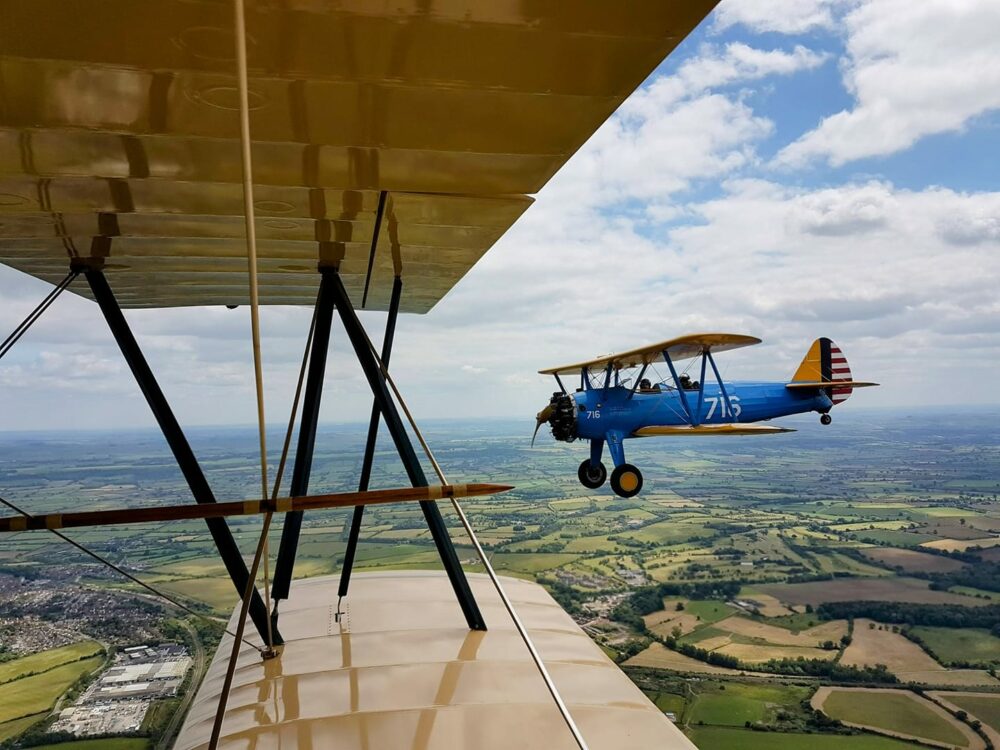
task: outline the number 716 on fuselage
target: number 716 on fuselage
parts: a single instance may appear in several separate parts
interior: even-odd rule
[[[830,409],[848,398],[854,388],[878,385],[853,380],[844,353],[827,337],[815,340],[790,382],[724,382],[712,354],[760,343],[758,338],[739,334],[712,333],[690,335],[617,354],[539,371],[554,376],[560,388],[536,417],[535,435],[542,424],[548,423],[556,440],[571,442],[579,439],[591,441],[591,456],[580,464],[578,478],[588,489],[602,486],[609,475],[601,460],[605,443],[614,465],[610,483],[614,493],[626,498],[638,494],[644,484],[640,470],[625,461],[623,440],[638,437],[700,435],[752,435],[791,432],[786,428],[757,423],[779,417],[813,411],[820,413],[823,425],[831,423]],[[700,372],[699,380],[678,371],[677,363],[695,359]],[[650,368],[661,362],[670,374],[662,379],[646,378]],[[565,388],[563,377],[580,376],[579,386],[573,394]],[[633,378],[622,378],[622,371],[640,368]]]

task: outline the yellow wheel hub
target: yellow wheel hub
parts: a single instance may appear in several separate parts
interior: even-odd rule
[[[635,490],[638,486],[639,480],[638,475],[632,472],[625,472],[620,476],[619,481],[622,490],[628,492]]]

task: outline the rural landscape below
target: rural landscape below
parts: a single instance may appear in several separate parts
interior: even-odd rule
[[[515,484],[507,494],[462,503],[499,573],[539,581],[646,693],[701,749],[885,750],[924,747],[982,750],[1000,745],[1000,450],[995,427],[1000,410],[855,410],[838,413],[832,426],[821,427],[814,415],[785,421],[799,431],[774,437],[633,441],[629,454],[645,471],[645,490],[632,500],[580,487],[575,471],[587,448],[541,440],[530,449],[530,421],[427,421],[426,436],[451,480]],[[0,550],[0,743],[127,750],[168,746],[219,638],[218,626],[159,599],[42,530],[6,535]],[[33,513],[188,502],[187,488],[158,433],[7,433],[0,436],[0,495]],[[200,612],[228,617],[238,601],[202,521],[75,531],[69,535],[137,577]],[[178,643],[190,668],[176,696],[152,697],[139,726],[118,739],[82,740],[53,726],[62,711],[137,645]],[[368,508],[356,568],[368,571],[437,567],[437,555],[418,509],[389,505]],[[254,496],[256,436],[252,428],[192,428],[191,442],[220,501]],[[365,426],[331,424],[320,428],[311,491],[354,490]],[[307,513],[294,574],[299,577],[339,573],[350,516],[345,510]],[[378,447],[372,488],[405,486],[406,477],[384,433]],[[443,509],[467,571],[484,570],[450,509]],[[242,550],[251,556],[260,529],[257,518],[231,521]]]

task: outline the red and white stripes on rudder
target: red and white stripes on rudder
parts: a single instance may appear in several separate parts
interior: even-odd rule
[[[830,363],[831,381],[851,381],[852,378],[850,369],[846,358],[837,345],[831,342],[830,345]],[[842,386],[831,388],[831,399],[835,405],[845,401],[851,394],[853,390],[850,386]]]

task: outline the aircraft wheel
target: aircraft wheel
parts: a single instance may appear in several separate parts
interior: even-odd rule
[[[587,488],[594,489],[601,487],[605,482],[607,478],[607,471],[605,466],[599,462],[596,468],[592,468],[590,460],[586,459],[580,465],[578,472],[579,481]]]
[[[820,418],[821,424],[826,425],[831,424],[832,420],[831,415],[827,414],[822,414]]]
[[[638,468],[628,463],[624,463],[613,470],[610,480],[611,487],[617,495],[625,498],[629,498],[636,495],[641,491],[643,484],[643,479],[641,473]]]

